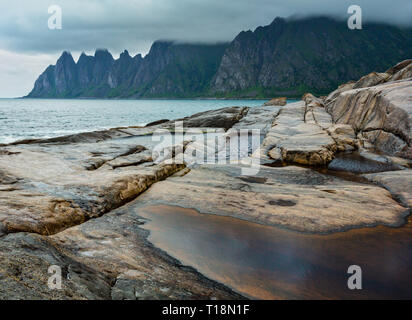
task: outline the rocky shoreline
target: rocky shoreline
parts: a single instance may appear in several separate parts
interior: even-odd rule
[[[242,296],[186,267],[151,245],[147,240],[148,233],[140,227],[144,222],[138,214],[127,212],[123,205],[133,201],[145,204],[164,204],[196,209],[201,213],[228,216],[264,225],[277,226],[304,233],[330,233],[357,228],[379,226],[399,227],[404,224],[412,206],[412,60],[406,60],[381,74],[372,73],[355,82],[343,85],[326,97],[319,98],[307,93],[301,101],[283,106],[233,107],[204,112],[182,119],[185,133],[193,136],[209,132],[228,140],[235,130],[260,130],[261,146],[253,155],[245,155],[238,161],[222,164],[197,164],[177,161],[186,150],[206,150],[206,155],[215,156],[216,150],[191,139],[183,141],[180,147],[169,152],[175,161],[169,161],[154,151],[157,143],[152,137],[157,130],[175,130],[175,121],[162,120],[144,127],[125,127],[42,140],[28,140],[0,146],[0,299],[242,299]],[[62,266],[64,277],[64,289],[51,291],[47,288],[48,267],[55,264]],[[244,175],[241,170],[257,159],[260,163],[258,174],[251,176]],[[342,171],[351,174],[352,178],[345,176]]]

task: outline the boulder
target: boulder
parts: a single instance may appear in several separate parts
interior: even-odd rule
[[[355,132],[363,134],[357,135],[380,150],[393,155],[400,155],[409,156],[412,139],[412,106],[410,102],[412,98],[412,80],[400,80],[402,81],[389,82],[371,87],[349,90],[339,93],[335,100],[326,103],[326,110],[331,114],[334,123],[348,124],[352,126]]]
[[[316,98],[313,94],[309,93],[307,93],[303,95],[302,99],[305,103],[307,108],[321,107],[322,108],[324,107],[323,100],[319,98]]]
[[[406,67],[400,70],[396,73],[390,78],[390,81],[394,81],[411,78],[412,76],[412,64],[408,64]]]
[[[402,61],[397,64],[394,66],[390,68],[385,72],[388,74],[393,75],[395,74],[406,67],[412,64],[412,59],[409,59]]]
[[[287,97],[277,97],[279,98],[274,98],[269,101],[264,103],[264,106],[285,106],[287,103]]]
[[[363,88],[368,87],[374,86],[387,81],[390,77],[390,74],[386,73],[379,73],[373,72],[363,77],[354,84],[353,89]]]
[[[297,102],[288,105],[288,107],[282,108],[276,118],[272,127],[268,132],[262,144],[263,149],[268,150],[270,156],[281,154],[283,162],[296,163],[306,165],[325,165],[331,161],[336,150],[336,145],[334,141],[324,129],[316,123],[313,112],[307,108],[304,102]],[[274,147],[278,151],[270,152]]]
[[[184,127],[199,128],[203,127],[212,128],[224,128],[226,131],[239,121],[248,113],[249,109],[248,107],[228,107],[220,109],[202,112],[195,114],[191,116],[176,120],[177,121],[183,121]],[[165,123],[163,125],[164,127],[168,127],[168,124],[172,127],[174,127],[174,120],[172,123]]]

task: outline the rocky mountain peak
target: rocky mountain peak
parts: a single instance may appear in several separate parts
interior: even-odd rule
[[[277,25],[286,23],[286,19],[281,17],[276,17],[272,22],[270,25]]]
[[[143,59],[141,54],[138,54],[132,58],[135,60],[142,60]]]
[[[77,65],[81,65],[87,63],[88,63],[94,60],[94,57],[92,56],[86,55],[83,51],[79,58],[77,64]]]
[[[346,21],[339,21],[332,18],[319,16],[307,18],[294,17],[286,19],[278,17],[273,20],[271,24],[257,28],[253,31],[243,31],[229,44],[202,45],[196,44],[184,44],[163,40],[154,42],[148,54],[144,58],[139,54],[132,58],[126,49],[116,61],[107,49],[97,49],[93,57],[82,54],[76,66],[70,53],[65,51],[57,62],[54,70],[48,69],[39,78],[29,97],[74,97],[78,96],[105,97],[187,97],[192,96],[271,97],[282,96],[297,97],[308,91],[322,95],[332,90],[341,83],[358,78],[373,71],[382,72],[397,62],[412,57],[412,30],[384,24],[365,24],[361,33],[347,29]]]
[[[73,58],[70,52],[66,51],[64,51],[57,61],[56,66],[60,65],[63,66],[71,67],[76,64],[75,63]]]
[[[254,31],[241,32],[226,50],[221,62],[217,73],[213,79],[211,86],[212,93],[224,96],[228,94],[241,97],[300,96],[307,91],[311,91],[321,95],[330,91],[340,83],[359,78],[362,74],[366,74],[375,70],[382,71],[398,61],[412,57],[412,29],[403,29],[384,24],[365,24],[362,32],[351,31],[347,27],[346,22],[323,16],[318,17],[298,18],[294,17],[289,19],[277,18],[268,26],[259,27]]]
[[[128,51],[129,50],[124,50],[120,55],[119,59],[131,59],[131,57]]]
[[[173,42],[169,41],[168,41],[158,40],[160,41],[155,41],[152,45],[148,54],[148,57],[154,57],[158,56],[163,55],[168,48],[172,45],[173,45]]]
[[[114,60],[114,59],[110,52],[106,49],[97,49],[94,56],[96,60],[96,61],[113,62]]]

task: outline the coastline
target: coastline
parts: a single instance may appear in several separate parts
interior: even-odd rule
[[[151,235],[169,236],[157,243],[173,256],[178,258],[190,253],[188,249],[178,255],[180,235],[194,237],[189,246],[196,241],[196,230],[203,232],[206,247],[214,242],[206,241],[217,229],[206,227],[218,221],[219,237],[236,248],[254,247],[254,238],[259,239],[258,247],[276,250],[281,259],[273,261],[259,254],[266,250],[255,250],[251,266],[278,270],[285,282],[274,283],[268,290],[270,299],[281,289],[286,298],[305,293],[287,289],[294,285],[292,270],[307,258],[307,241],[313,244],[314,257],[323,257],[307,265],[308,274],[317,268],[334,270],[326,281],[338,281],[338,268],[331,256],[348,261],[359,253],[366,253],[364,263],[379,267],[375,252],[379,252],[380,236],[385,237],[388,248],[399,248],[405,254],[395,253],[390,257],[400,264],[411,260],[409,233],[410,210],[412,206],[412,158],[410,154],[409,106],[412,84],[408,71],[412,63],[388,71],[385,82],[373,83],[374,75],[368,75],[355,83],[346,84],[322,99],[307,93],[302,100],[282,106],[229,107],[201,112],[174,121],[165,120],[146,127],[128,126],[51,138],[19,142],[0,146],[0,258],[3,262],[0,297],[12,291],[16,298],[105,299],[153,298],[160,299],[243,299],[240,295],[201,276],[193,269],[184,267],[148,244],[147,231],[141,231],[149,218]],[[207,131],[228,144],[242,130],[259,130],[259,143],[254,148],[247,135],[247,152],[236,159],[227,158],[225,163],[198,163],[193,151],[202,151],[216,161],[222,149],[208,148]],[[173,150],[172,145],[163,145],[161,151],[168,152],[172,161],[156,151],[157,142],[152,135],[158,128],[175,134],[175,121],[184,122],[183,132],[190,135]],[[62,293],[50,293],[44,285],[47,276],[44,272],[50,264],[62,265],[70,276]],[[167,218],[156,221],[153,212],[142,217],[143,205],[156,206],[167,205],[155,214],[171,218],[170,210],[182,211],[194,222],[190,225],[176,213],[169,225],[161,225]],[[380,281],[363,293],[368,297],[386,297],[381,291],[391,284]],[[224,285],[227,270],[217,266],[212,272],[202,271]],[[366,234],[368,247],[351,255],[347,252]],[[205,251],[217,265],[224,265],[232,249],[229,244],[226,254],[217,259],[214,252]],[[411,286],[393,286],[393,296],[409,296]],[[250,169],[254,158],[259,160],[258,171],[250,175],[241,172],[245,167]],[[282,264],[291,254],[284,247],[299,249],[293,257],[297,264]],[[181,259],[185,265],[198,265],[196,258]],[[350,173],[352,177],[330,172],[332,169]],[[257,234],[244,243],[242,234]],[[259,238],[259,229],[266,230],[268,237]],[[35,288],[22,294],[21,286]],[[378,128],[375,118],[385,115]],[[314,282],[316,276],[296,283]],[[258,261],[267,261],[275,265],[259,265]],[[19,281],[14,280],[16,272],[23,275]],[[387,279],[396,278],[396,274],[388,272]],[[236,288],[237,293],[254,291]],[[266,242],[269,235],[276,246]],[[333,255],[337,247],[342,255]],[[194,131],[203,139],[193,138]],[[335,239],[326,243],[319,239]],[[239,279],[240,286],[248,279]],[[237,264],[235,258],[228,265]],[[400,276],[405,277],[402,266]],[[265,297],[260,294],[249,297]]]

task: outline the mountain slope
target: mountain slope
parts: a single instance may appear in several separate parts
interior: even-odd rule
[[[201,96],[234,97],[270,97],[283,95],[298,96],[308,91],[321,94],[331,91],[341,83],[356,79],[372,71],[384,71],[396,62],[412,57],[412,29],[404,29],[384,24],[364,24],[363,30],[349,30],[345,21],[338,21],[325,17],[314,17],[302,19],[288,19],[276,18],[270,25],[258,28],[254,31],[241,32],[230,44],[202,45],[198,44],[180,44],[163,41],[155,42],[147,56],[143,58],[139,55],[132,58],[126,50],[116,61],[107,50],[97,50],[94,57],[82,54],[76,64],[70,54],[66,52],[60,57],[55,66],[49,66],[36,82],[34,88],[28,97],[93,97],[116,98],[196,97]]]
[[[412,56],[412,30],[402,30],[396,27],[382,24],[370,24],[364,25],[362,30],[348,30],[346,23],[323,17],[298,20],[288,20],[277,18],[268,26],[258,28],[254,31],[242,32],[234,40],[226,51],[217,73],[212,82],[213,93],[225,95],[255,96],[298,95],[308,91],[319,93],[325,93],[337,87],[340,83],[359,78],[363,75],[373,71],[385,70],[398,61],[408,58]]]
[[[205,94],[209,89],[209,85],[218,68],[222,56],[228,44],[205,45],[195,44],[176,44],[172,42],[156,41],[147,56],[142,58],[140,54],[132,58],[127,51],[123,52],[116,61],[107,50],[97,50],[94,56],[88,56],[83,53],[76,64],[70,53],[64,52],[57,62],[55,66],[49,66],[36,81],[33,89],[28,96],[32,98],[42,97],[53,98],[88,97],[122,98],[160,97],[164,96],[181,97]]]

